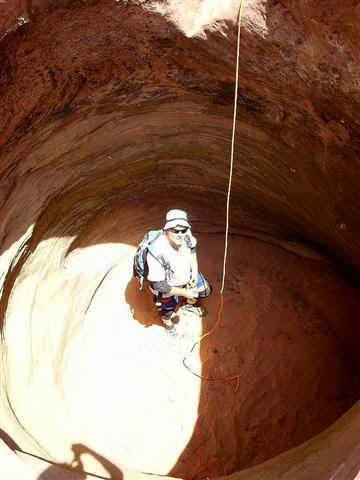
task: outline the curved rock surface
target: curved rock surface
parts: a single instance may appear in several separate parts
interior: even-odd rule
[[[225,476],[250,479],[355,479],[360,467],[359,354],[358,324],[359,224],[359,40],[358,2],[273,0],[247,0],[242,7],[238,111],[231,202],[229,249],[223,311],[218,321],[235,80],[238,1],[159,1],[69,0],[0,2],[0,190],[1,348],[0,459],[4,475],[13,479],[91,478],[91,474],[113,479],[166,475],[190,479]],[[180,315],[178,338],[167,337],[146,292],[139,292],[132,275],[132,256],[146,229],[161,228],[165,210],[176,207],[188,210],[199,245],[200,266],[215,287],[203,320]],[[202,333],[213,332],[192,350]]]

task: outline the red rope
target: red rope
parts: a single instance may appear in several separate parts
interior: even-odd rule
[[[220,293],[220,300],[217,307],[217,316],[216,320],[214,324],[209,331],[202,336],[198,342],[195,342],[193,346],[187,356],[183,358],[183,363],[186,368],[194,375],[198,378],[207,381],[220,381],[229,382],[236,381],[234,389],[234,394],[238,391],[240,384],[240,374],[229,376],[205,376],[197,373],[192,370],[186,363],[186,359],[190,356],[194,349],[196,345],[198,345],[206,338],[213,334],[220,325],[221,318],[221,314],[223,310],[223,295],[224,294]]]

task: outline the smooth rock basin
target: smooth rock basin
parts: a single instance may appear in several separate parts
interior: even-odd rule
[[[238,2],[158,2],[125,2],[90,1],[20,2],[13,11],[3,4],[3,36],[0,45],[0,136],[1,330],[0,457],[4,478],[44,480],[54,478],[140,478],[152,475],[191,479],[227,476],[250,479],[355,479],[360,467],[359,355],[358,318],[360,303],[358,288],[359,254],[358,146],[356,41],[359,27],[350,21],[358,10],[354,2],[327,2],[327,12],[315,1],[299,8],[295,1],[247,1],[243,16],[240,84],[224,307],[219,320],[218,311],[224,250],[226,201],[232,122]],[[162,227],[165,212],[172,207],[188,210],[199,243],[199,264],[215,289],[206,303],[208,314],[202,319],[180,315],[177,338],[169,337],[161,326],[148,291],[140,292],[132,273],[132,256],[146,230]],[[15,29],[11,19],[20,17],[30,21]],[[202,29],[217,22],[215,30],[204,35]],[[212,334],[197,343],[208,330]]]

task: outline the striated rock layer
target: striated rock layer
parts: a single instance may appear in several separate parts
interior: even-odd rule
[[[0,1],[0,189],[1,349],[0,460],[7,478],[85,478],[88,472],[108,478],[166,475],[192,479],[227,475],[249,479],[354,479],[360,469],[359,366],[358,312],[360,305],[357,283],[359,268],[359,99],[358,6],[356,1],[309,1],[304,4],[290,0],[246,0],[242,13],[238,110],[231,201],[229,246],[223,312],[218,316],[224,247],[226,192],[228,182],[235,78],[238,1],[151,2],[58,0],[10,3]],[[165,210],[176,207],[188,210],[199,245],[200,266],[215,288],[203,320],[180,315],[177,339],[166,336],[147,291],[139,292],[132,274],[132,255],[146,229],[161,228]],[[192,348],[204,332],[212,333]]]

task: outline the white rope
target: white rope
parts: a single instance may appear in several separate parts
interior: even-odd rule
[[[222,294],[224,290],[226,271],[226,267],[228,244],[229,219],[230,199],[233,169],[235,138],[236,127],[237,107],[238,94],[239,72],[240,44],[240,33],[242,14],[243,5],[246,0],[241,0],[239,10],[238,28],[237,47],[236,76],[234,100],[233,123],[231,148],[230,169],[228,187],[227,193],[226,216],[225,244],[224,253],[224,257],[222,279],[222,284],[220,292]]]

